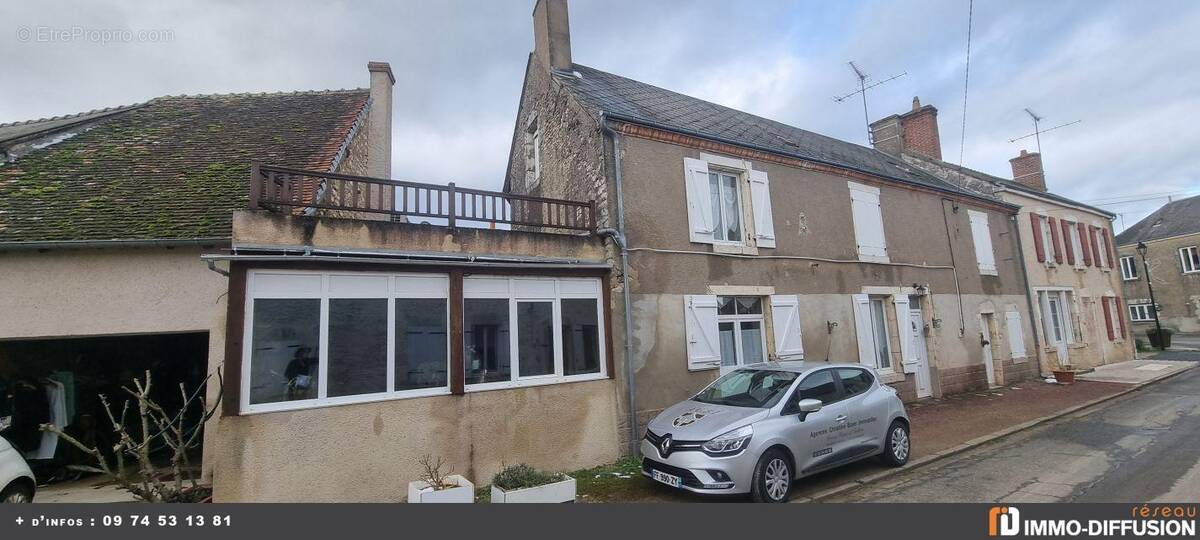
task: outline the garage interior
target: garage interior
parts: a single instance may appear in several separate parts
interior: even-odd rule
[[[148,369],[152,376],[151,399],[170,412],[178,411],[185,401],[178,384],[183,383],[189,394],[198,390],[205,379],[209,343],[207,332],[192,333],[87,337],[77,338],[0,341],[0,434],[21,451],[42,485],[76,479],[83,475],[75,466],[95,466],[93,458],[54,434],[41,432],[37,427],[43,423],[65,423],[62,431],[85,444],[109,450],[117,437],[99,396],[106,395],[116,416],[126,401],[131,401],[128,420],[130,436],[140,440],[137,403],[122,387],[133,388],[133,378],[143,380]],[[167,448],[154,448],[156,461],[168,459]],[[189,460],[197,470],[201,462],[200,448]],[[192,407],[186,414],[193,416],[196,424],[202,413],[198,407]]]

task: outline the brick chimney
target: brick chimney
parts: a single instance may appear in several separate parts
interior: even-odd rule
[[[1045,181],[1042,160],[1039,152],[1029,153],[1023,148],[1018,156],[1009,160],[1012,169],[1014,181],[1032,189],[1044,192],[1048,190]]]
[[[567,0],[537,0],[533,13],[534,39],[534,53],[543,66],[552,69],[566,71],[571,69],[572,61]]]
[[[392,140],[392,99],[395,80],[389,63],[372,61],[367,64],[370,77],[369,90],[371,105],[367,120],[367,138],[369,146],[368,151],[367,176],[391,179]]]
[[[900,115],[893,115],[874,122],[870,126],[872,145],[877,149],[890,154],[913,153],[940,160],[942,158],[937,120],[937,109],[931,105],[921,105],[918,97],[914,97],[910,111]]]

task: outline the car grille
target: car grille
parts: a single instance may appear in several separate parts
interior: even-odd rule
[[[700,451],[705,441],[672,440],[671,449],[671,453],[683,451]],[[646,440],[657,449],[662,441],[663,437],[647,429],[645,436]]]
[[[693,473],[686,469],[669,465],[647,458],[643,458],[642,467],[643,471],[648,474],[653,470],[657,470],[664,473],[680,477],[683,485],[694,488],[704,488],[703,484]]]

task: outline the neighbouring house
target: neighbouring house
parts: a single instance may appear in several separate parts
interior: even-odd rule
[[[873,145],[878,149],[903,159],[905,163],[958,186],[1020,207],[1015,226],[1029,288],[1035,333],[1036,352],[1043,375],[1057,369],[1089,369],[1101,365],[1130,359],[1134,356],[1133,341],[1128,339],[1120,277],[1112,239],[1112,213],[1048,191],[1040,154],[1023,151],[1010,162],[1014,179],[1006,179],[943,161],[935,106],[922,104],[914,97],[911,111],[874,121],[870,126]]]
[[[1170,202],[1116,236],[1119,264],[1128,305],[1128,314],[1134,330],[1143,332],[1154,329],[1154,317],[1156,308],[1162,326],[1178,332],[1191,333],[1200,332],[1200,195]],[[1139,243],[1146,246],[1145,263],[1137,250]],[[1148,282],[1153,286],[1156,304],[1150,300]]]
[[[178,382],[196,388],[225,364],[228,279],[201,262],[201,256],[230,249],[234,211],[247,207],[252,159],[316,170],[385,176],[389,174],[391,75],[387,64],[370,64],[370,89],[257,94],[166,96],[135,105],[54,118],[0,125],[0,346],[0,384],[9,390],[50,378],[61,384],[65,398],[62,418],[36,411],[15,416],[16,420],[38,416],[66,427],[76,438],[101,443],[113,435],[96,394],[105,393],[119,406],[124,385],[152,370],[157,399],[168,408],[179,398]],[[215,418],[206,433],[202,464],[207,476],[224,456],[253,457],[254,446],[220,442]],[[63,443],[57,449],[41,447],[48,468],[86,460]],[[209,384],[209,397],[215,399],[217,384]]]
[[[625,444],[638,440],[643,425],[660,410],[693,394],[721,373],[746,364],[770,360],[851,361],[866,364],[908,400],[985,388],[1037,375],[1027,299],[1015,218],[1021,207],[953,184],[885,152],[831,138],[573,62],[566,1],[538,0],[534,10],[535,50],[529,55],[504,190],[519,195],[597,201],[596,219],[615,269],[610,299],[615,324],[612,338],[623,389],[621,435]]]

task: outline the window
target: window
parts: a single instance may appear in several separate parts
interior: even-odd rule
[[[1195,246],[1183,248],[1179,250],[1179,254],[1183,273],[1191,273],[1200,272],[1200,250]]]
[[[833,370],[822,370],[805,377],[797,387],[796,392],[796,402],[805,399],[815,399],[819,400],[823,403],[830,403],[838,400],[840,397],[833,374]]]
[[[464,312],[463,343],[467,390],[479,390],[602,377],[605,369],[602,321],[600,280],[587,278],[516,278],[485,276],[464,277]]]
[[[1131,256],[1120,257],[1121,272],[1123,280],[1129,281],[1138,279],[1138,269],[1136,263],[1135,258]]]
[[[880,192],[878,188],[852,182],[848,182],[851,198],[852,217],[859,259],[864,261],[883,262],[888,262],[888,258],[884,228],[881,215]]]
[[[872,375],[865,370],[857,369],[842,368],[836,370],[839,378],[840,378],[845,396],[849,397],[866,392],[871,387],[873,380]]]
[[[1154,306],[1150,304],[1133,304],[1128,306],[1130,319],[1135,322],[1145,322],[1154,320]]]
[[[259,412],[384,399],[447,393],[448,346],[447,321],[448,279],[447,275],[254,271],[248,274],[245,336],[243,353],[241,407],[243,412]]]
[[[542,172],[542,166],[541,161],[542,153],[541,149],[542,133],[537,115],[533,113],[527,121],[524,137],[524,145],[526,166],[525,177],[526,191],[529,192],[533,190],[539,185]]]
[[[890,332],[886,308],[889,297],[858,294],[852,296],[853,308],[859,352],[859,363],[872,366],[878,370],[888,372],[892,371]],[[908,296],[891,296],[897,314],[903,313],[906,320],[909,315]],[[903,337],[907,334],[899,334]]]
[[[755,296],[717,296],[717,318],[720,341],[721,366],[740,366],[766,361],[763,309],[763,298]]]
[[[884,302],[882,298],[873,298],[870,303],[872,328],[872,335],[876,351],[875,366],[881,369],[887,369],[891,367],[890,344]]]
[[[714,155],[701,154],[704,159],[684,158],[685,188],[689,227],[689,237],[692,242],[719,245],[737,252],[741,248],[776,248],[769,180],[766,172],[752,169],[750,162]],[[752,249],[741,253],[757,253]]]
[[[1098,268],[1111,268],[1111,260],[1108,256],[1108,250],[1107,238],[1104,233],[1104,229],[1099,227],[1091,227],[1093,245],[1095,249],[1095,266]]]
[[[1068,262],[1078,268],[1083,269],[1084,263],[1083,247],[1077,223],[1063,220],[1064,241],[1067,245]]]
[[[1040,229],[1042,237],[1041,245],[1042,247],[1042,257],[1045,262],[1051,263],[1055,260],[1054,255],[1054,237],[1049,220],[1048,216],[1038,216],[1040,223]]]
[[[1075,323],[1075,311],[1073,307],[1073,292],[1066,290],[1043,290],[1038,292],[1039,303],[1043,328],[1043,334],[1046,338],[1046,345],[1071,344],[1082,339],[1076,333],[1079,325]]]
[[[738,178],[730,174],[718,172],[709,172],[709,202],[714,220],[714,241],[739,242],[743,240],[741,225],[741,218],[742,212],[738,182]]]
[[[995,257],[991,239],[987,213],[973,210],[967,210],[971,227],[978,268],[981,274],[990,275],[997,275],[997,268],[995,262]]]

